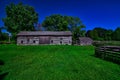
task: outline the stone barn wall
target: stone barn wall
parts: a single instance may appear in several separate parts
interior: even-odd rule
[[[38,45],[39,43],[39,37],[34,37],[30,36],[32,37],[20,36],[22,37],[19,37],[18,36],[17,41],[18,46],[19,44],[24,45],[29,45],[27,44],[34,45]]]
[[[92,45],[93,41],[91,38],[87,37],[79,37],[79,45]]]
[[[57,37],[51,37],[50,40],[50,44],[55,44],[62,45],[60,44],[65,45],[71,45],[72,43],[72,37],[68,36],[68,37],[59,36]]]
[[[29,32],[22,32],[18,34],[17,39],[17,44],[20,45],[34,45],[45,44],[60,45],[71,45],[72,43],[72,34],[69,32],[66,33],[70,33],[68,35],[63,32],[50,32],[50,31],[45,33],[45,31],[43,32],[31,32],[33,33]]]

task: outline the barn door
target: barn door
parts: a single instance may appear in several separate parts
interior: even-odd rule
[[[48,37],[40,37],[39,42],[39,44],[49,44],[50,42]]]

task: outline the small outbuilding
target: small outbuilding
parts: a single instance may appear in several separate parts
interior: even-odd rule
[[[35,45],[46,44],[61,45],[71,45],[72,43],[72,33],[69,31],[23,31],[17,34],[17,44],[20,45]]]
[[[87,37],[79,37],[79,39],[78,44],[81,45],[92,45],[93,41],[91,38]]]

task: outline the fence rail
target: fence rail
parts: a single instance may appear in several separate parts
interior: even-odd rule
[[[96,47],[95,50],[95,56],[96,56],[103,59],[115,62],[120,64],[120,46],[102,46],[100,47]]]

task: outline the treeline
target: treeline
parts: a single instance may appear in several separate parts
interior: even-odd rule
[[[93,40],[106,41],[120,41],[120,27],[119,27],[114,30],[109,30],[99,27],[94,28],[93,30],[89,30],[86,32],[86,36],[92,38]]]

